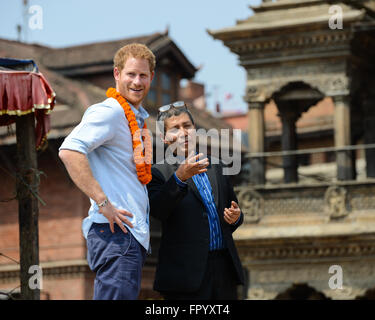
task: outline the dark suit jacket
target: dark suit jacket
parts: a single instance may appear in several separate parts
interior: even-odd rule
[[[162,222],[162,234],[154,285],[154,289],[158,291],[191,292],[198,290],[204,275],[209,249],[209,225],[207,212],[198,190],[191,178],[186,181],[189,186],[185,190],[176,183],[173,173],[177,170],[179,165],[157,164],[152,167],[152,180],[148,185],[150,204],[150,214]],[[240,221],[234,226],[224,222],[224,208],[230,208],[232,200],[238,202],[232,187],[227,177],[222,175],[222,165],[212,165],[211,160],[207,172],[211,184],[216,206],[220,220],[224,240],[232,258],[235,276],[238,284],[243,284],[243,271],[233,239],[232,234],[243,221],[243,215],[241,211]]]

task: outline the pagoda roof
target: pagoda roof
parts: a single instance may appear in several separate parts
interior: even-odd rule
[[[238,20],[236,25],[217,30],[207,30],[210,35],[217,39],[224,40],[232,40],[235,38],[249,37],[249,35],[263,35],[269,33],[282,33],[289,29],[314,29],[323,27],[328,28],[328,22],[331,17],[329,10],[333,4],[339,5],[343,11],[343,19],[344,23],[351,23],[364,20],[375,20],[375,1],[357,1],[353,4],[350,0],[344,1],[304,0],[279,0],[275,2],[264,2],[258,6],[249,6],[255,13],[245,20]]]

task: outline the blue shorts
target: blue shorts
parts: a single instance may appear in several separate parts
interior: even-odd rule
[[[146,250],[139,243],[129,231],[125,234],[116,223],[114,226],[115,232],[112,234],[108,223],[93,223],[89,231],[87,238],[87,250],[88,248],[87,258],[90,269],[96,273],[94,285],[94,300],[137,300],[140,290],[142,268],[144,264],[146,254]]]

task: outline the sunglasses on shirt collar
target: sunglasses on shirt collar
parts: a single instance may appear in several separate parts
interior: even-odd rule
[[[168,104],[163,106],[158,109],[160,114],[161,113],[168,111],[171,107],[178,108],[186,108],[186,105],[184,101],[176,101],[178,102],[174,102],[170,104]]]

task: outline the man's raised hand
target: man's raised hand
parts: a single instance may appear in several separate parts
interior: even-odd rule
[[[197,161],[199,158],[203,156],[203,152],[197,155],[193,152],[180,164],[179,168],[176,171],[176,175],[180,180],[184,182],[188,179],[197,174],[199,174],[207,171],[206,167],[209,165],[209,161],[207,157],[201,160]]]

